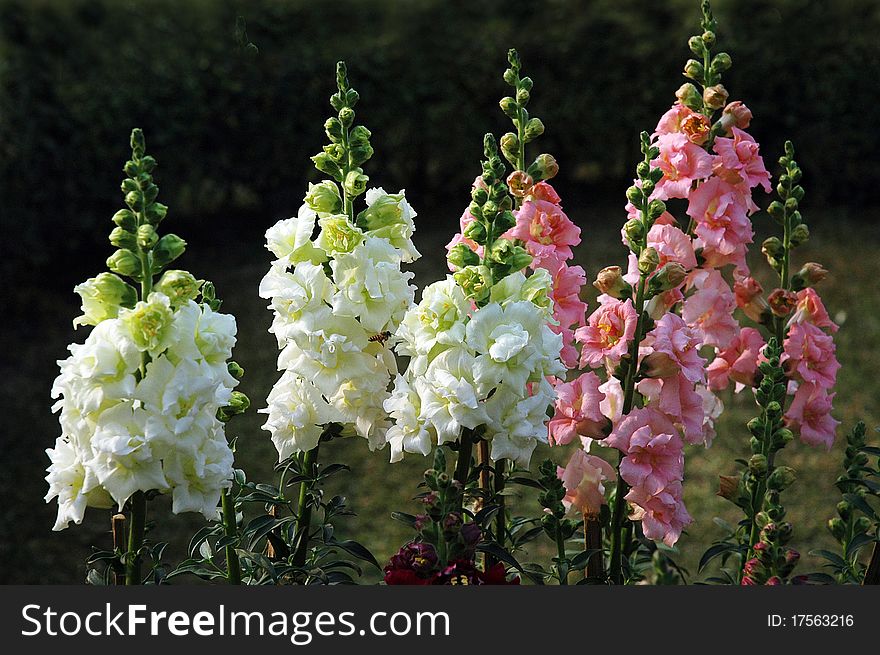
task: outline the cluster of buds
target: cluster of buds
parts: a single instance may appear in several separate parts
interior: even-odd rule
[[[482,537],[482,530],[476,522],[466,520],[461,508],[464,491],[463,485],[446,473],[446,457],[443,449],[435,449],[433,466],[425,472],[424,478],[428,491],[419,498],[424,508],[422,513],[414,517],[398,515],[408,520],[418,533],[417,538],[402,547],[390,560],[384,571],[384,581],[390,585],[457,585],[518,584],[518,579],[507,582],[503,565],[496,564],[483,571],[478,569],[475,561],[476,547]]]
[[[806,579],[802,576],[790,577],[800,558],[800,553],[787,545],[792,535],[792,527],[790,523],[769,521],[760,529],[759,538],[753,549],[753,556],[745,562],[743,576],[741,582],[742,586],[754,586],[759,585],[774,586],[788,583],[795,584],[803,584]]]
[[[373,156],[373,149],[370,143],[371,132],[362,125],[353,126],[355,116],[354,107],[360,98],[358,92],[349,86],[346,67],[343,62],[338,62],[336,71],[338,92],[331,96],[331,106],[338,112],[337,116],[328,118],[324,125],[326,134],[330,143],[324,146],[321,152],[311,158],[318,170],[332,177],[341,184],[344,191],[345,201],[344,211],[352,218],[352,200],[365,192],[369,178],[365,175],[361,166]],[[339,211],[334,208],[331,213]]]
[[[482,164],[482,172],[478,182],[473,187],[468,212],[473,218],[464,229],[462,235],[465,239],[451,248],[448,255],[449,266],[455,270],[454,278],[466,295],[479,306],[486,304],[492,285],[512,273],[523,270],[533,259],[525,249],[503,235],[517,224],[513,212],[513,201],[504,180],[505,167],[498,154],[497,144],[493,135],[487,134],[484,138],[484,154],[486,158]]]
[[[681,103],[692,110],[711,116],[714,111],[724,108],[730,95],[721,82],[722,73],[728,70],[732,64],[731,56],[725,52],[712,53],[712,49],[716,42],[717,23],[713,15],[708,1],[704,0],[701,7],[703,16],[701,23],[702,33],[689,38],[688,45],[692,53],[701,60],[690,58],[684,66],[684,76],[701,85],[702,93],[691,83],[685,83],[676,94]],[[713,135],[718,133],[720,125],[712,129]]]

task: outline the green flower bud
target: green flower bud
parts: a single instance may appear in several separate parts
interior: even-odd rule
[[[806,224],[802,223],[793,229],[790,235],[790,242],[792,246],[796,247],[801,245],[809,240],[810,232]]]
[[[472,299],[476,302],[480,302],[488,297],[492,284],[492,280],[491,273],[487,267],[483,266],[468,266],[453,274],[453,278],[462,289],[467,297]]]
[[[157,225],[166,217],[168,208],[163,203],[154,202],[147,205],[144,212],[147,222],[154,226]]]
[[[137,227],[137,218],[131,210],[127,209],[123,209],[116,212],[111,219],[118,227],[130,232],[134,232]]]
[[[539,155],[529,167],[526,172],[531,177],[536,181],[548,180],[553,178],[558,174],[559,168],[558,163],[552,155],[544,153]]]
[[[681,85],[676,92],[676,98],[685,106],[693,110],[698,110],[702,109],[702,96],[695,86],[689,82]]]
[[[348,195],[355,197],[365,192],[369,178],[363,173],[361,169],[356,169],[348,172],[342,187]]]
[[[684,75],[690,79],[697,81],[702,81],[704,73],[704,69],[703,64],[693,59],[689,59],[686,63],[684,69]]]
[[[688,39],[688,45],[690,49],[695,55],[702,56],[705,51],[705,44],[700,36],[693,36]]]
[[[149,224],[142,224],[137,231],[137,245],[146,250],[152,249],[157,243],[159,238],[154,227]]]
[[[716,38],[714,32],[710,30],[705,30],[701,36],[703,42],[708,48],[715,44]]]
[[[656,199],[650,201],[648,208],[648,216],[649,220],[654,221],[662,215],[666,210],[666,206],[665,202],[661,200]]]
[[[318,222],[320,229],[319,235],[315,241],[316,246],[331,256],[352,252],[365,239],[362,231],[351,223],[345,215],[336,215],[321,218]]]
[[[371,204],[357,216],[357,225],[366,231],[372,231],[391,226],[403,224],[407,218],[404,214],[404,196],[400,194],[384,194],[375,199]]]
[[[166,270],[158,281],[154,286],[154,290],[164,294],[169,298],[172,306],[178,307],[189,301],[197,298],[204,281],[196,279],[191,273],[183,270]]]
[[[768,468],[768,464],[766,456],[759,454],[753,454],[748,461],[748,467],[751,474],[760,479],[766,475]]]
[[[339,142],[343,137],[343,128],[342,124],[338,118],[332,117],[326,120],[324,126],[327,137],[333,142]]]
[[[139,212],[143,210],[145,205],[143,193],[139,191],[129,191],[125,197],[125,203],[135,212]]]
[[[109,240],[112,245],[118,248],[129,249],[134,250],[137,246],[137,239],[134,233],[121,227],[115,227],[111,232],[109,236]]]
[[[155,354],[162,352],[172,342],[174,316],[169,299],[161,293],[152,293],[146,301],[138,302],[133,309],[120,311],[120,319],[128,329],[134,343],[139,350]]]
[[[626,196],[629,201],[634,204],[638,204],[642,202],[645,198],[645,194],[639,186],[633,185],[628,188],[626,192]]]
[[[229,361],[227,365],[227,369],[230,374],[235,378],[239,380],[243,378],[245,372],[243,368],[237,362],[233,361]]]
[[[304,199],[305,203],[314,211],[320,215],[329,215],[341,213],[343,205],[341,196],[337,184],[330,180],[325,180],[317,184],[310,183],[308,192]]]
[[[522,88],[517,89],[516,96],[516,100],[519,104],[523,106],[527,104],[530,98],[530,93],[528,89]]]
[[[341,177],[342,173],[341,169],[337,162],[326,152],[321,152],[311,158],[317,170],[338,179]]]
[[[525,140],[528,142],[533,140],[542,134],[543,134],[545,128],[541,120],[537,118],[531,118],[526,124],[524,132]]]
[[[485,245],[487,235],[486,232],[485,226],[480,220],[475,220],[467,225],[463,234],[464,237],[473,241],[479,245]]]
[[[638,264],[639,272],[644,275],[648,275],[655,271],[659,265],[659,255],[653,247],[648,247],[641,251],[638,260]]]
[[[633,243],[639,243],[645,236],[645,231],[644,226],[639,219],[631,219],[624,225],[624,232],[629,240]]]
[[[495,218],[494,225],[496,232],[503,233],[514,227],[516,223],[516,219],[511,211],[506,210],[499,213]]]
[[[185,252],[186,242],[175,234],[168,234],[160,238],[153,250],[153,272],[157,272],[176,259]]]
[[[795,471],[791,467],[781,466],[774,469],[767,481],[767,488],[778,491],[782,491],[790,486],[795,481],[796,477]]]
[[[451,248],[447,256],[447,260],[453,269],[459,270],[468,266],[475,266],[479,264],[480,260],[479,256],[465,244],[460,243]]]
[[[650,289],[653,295],[666,292],[677,287],[683,283],[687,275],[687,271],[684,266],[677,262],[666,262],[650,280]]]
[[[106,264],[110,270],[121,275],[134,276],[140,273],[141,269],[141,262],[135,253],[128,249],[120,249],[116,251],[107,259]]]
[[[513,97],[508,96],[501,99],[499,103],[500,107],[504,114],[510,118],[516,118],[518,109],[516,101]]]
[[[857,533],[862,533],[866,532],[870,529],[871,525],[871,521],[868,517],[864,516],[860,516],[854,523],[854,531]]]
[[[762,244],[762,253],[767,257],[771,257],[775,259],[779,259],[783,257],[785,251],[783,243],[779,238],[774,236],[775,237],[770,237],[764,240]]]
[[[840,541],[845,537],[846,527],[844,521],[836,517],[829,520],[827,525],[829,530],[836,540]]]
[[[499,238],[494,243],[488,253],[488,259],[497,263],[506,265],[510,267],[511,271],[517,271],[531,264],[532,258],[525,249],[504,238]]]
[[[500,146],[502,153],[509,161],[515,161],[518,155],[519,141],[515,133],[509,132],[502,136],[500,142]]]
[[[725,52],[721,52],[716,54],[712,61],[711,66],[712,70],[718,72],[723,72],[731,68],[732,62],[730,55]]]
[[[228,405],[219,409],[216,417],[222,422],[226,422],[236,415],[244,413],[250,406],[250,399],[244,394],[237,391],[233,391]]]
[[[130,308],[134,306],[137,300],[137,291],[113,273],[104,272],[76,286],[73,291],[81,296],[83,315],[74,319],[73,326],[84,325],[96,325],[104,320],[117,317],[120,307]]]
[[[846,501],[842,501],[837,504],[836,508],[838,513],[843,520],[848,520],[852,513],[852,505]]]

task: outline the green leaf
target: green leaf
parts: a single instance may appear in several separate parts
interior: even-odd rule
[[[728,543],[719,543],[715,544],[705,551],[698,565],[698,573],[702,572],[705,567],[715,558],[725,553],[735,552],[737,549],[735,545]]]
[[[581,569],[585,568],[592,557],[597,554],[603,552],[603,549],[589,549],[576,554],[570,561],[570,569]]]
[[[327,545],[337,546],[352,555],[375,566],[378,570],[382,569],[372,553],[363,545],[353,540],[338,541],[332,540]]]
[[[846,561],[838,554],[824,549],[820,549],[816,550],[811,550],[810,555],[823,558],[829,561],[834,566],[841,569],[845,569],[847,565]]]

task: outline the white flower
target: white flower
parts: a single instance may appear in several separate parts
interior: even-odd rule
[[[543,348],[542,321],[541,312],[531,302],[515,301],[504,307],[496,303],[490,303],[476,312],[466,327],[466,339],[468,346],[478,353],[475,361],[474,376],[481,389],[486,390],[502,382],[516,388],[524,387],[540,363]]]
[[[299,319],[303,312],[315,309],[330,301],[335,290],[333,283],[326,274],[323,267],[309,262],[299,262],[290,273],[285,264],[276,262],[260,283],[259,296],[271,300],[271,307],[276,314],[271,332],[275,333],[285,324]]]
[[[351,223],[346,215],[333,215],[320,218],[318,222],[320,229],[319,235],[314,244],[332,257],[337,257],[342,254],[350,253],[364,241],[364,235],[362,231]]]
[[[75,287],[74,291],[81,296],[83,315],[74,319],[73,324],[75,328],[81,325],[96,325],[105,320],[117,317],[121,305],[133,305],[137,297],[134,289],[113,273],[104,272],[93,278],[89,279]]]
[[[523,395],[515,389],[502,385],[496,388],[494,394],[486,401],[486,407],[490,420],[487,424],[486,435],[491,438],[492,444],[490,456],[496,460],[503,458],[512,459],[519,465],[527,468],[532,453],[538,441],[547,443],[547,433],[548,409],[554,401],[553,388],[545,379],[531,385],[531,395]]]
[[[203,359],[210,364],[226,366],[226,361],[231,357],[233,348],[236,342],[237,326],[235,317],[224,313],[216,312],[206,305],[189,301],[178,309],[174,316],[174,340],[169,352],[174,360],[187,359]]]
[[[133,309],[120,309],[119,318],[128,331],[134,343],[139,350],[148,352],[152,356],[160,354],[173,343],[174,332],[172,327],[174,320],[174,313],[171,307],[170,300],[166,295],[159,292],[152,292],[147,300],[138,302]]]
[[[420,303],[408,310],[403,319],[397,334],[402,341],[401,350],[403,354],[416,355],[428,355],[436,345],[441,344],[445,346],[459,345],[465,341],[465,321],[470,310],[470,305],[463,292],[450,275],[444,280],[433,283],[424,289]]]
[[[316,311],[308,313],[289,327],[283,336],[290,341],[279,356],[278,364],[279,370],[293,370],[303,377],[314,382],[325,395],[332,395],[344,381],[361,379],[374,372],[374,357],[364,352],[368,344],[368,334],[356,319],[334,315],[328,307],[323,307]]]
[[[365,198],[368,208],[358,216],[358,223],[371,236],[387,239],[400,253],[402,261],[408,263],[417,259],[421,256],[412,242],[412,237],[415,231],[414,218],[417,214],[405,197],[405,191],[401,190],[398,194],[387,194],[381,187],[367,190]]]
[[[326,255],[311,242],[317,215],[304,203],[299,210],[297,216],[279,221],[266,231],[266,246],[278,259],[282,260],[287,264],[294,264],[304,261],[319,263],[326,261]]]
[[[413,304],[414,290],[408,283],[414,273],[400,271],[400,260],[396,251],[386,240],[368,236],[363,244],[356,247],[352,252],[341,254],[331,262],[333,277],[338,289],[332,300],[332,306],[337,315],[357,317],[365,329],[375,334],[388,330],[394,332],[405,312]]]
[[[548,270],[543,268],[539,268],[527,277],[521,270],[506,276],[490,288],[490,301],[497,303],[504,307],[513,302],[524,301],[529,301],[542,311],[542,320],[556,322],[552,317],[553,311],[553,300],[549,293],[553,286],[553,281]]]
[[[473,377],[474,359],[466,350],[460,348],[442,352],[431,364],[425,377],[416,378],[414,385],[421,399],[422,412],[427,422],[436,430],[438,443],[458,440],[462,428],[472,429],[487,422],[488,418],[483,404],[479,401]]]
[[[57,497],[58,511],[53,530],[58,532],[68,527],[71,521],[77,524],[81,523],[87,506],[110,508],[113,502],[101,488],[94,488],[95,481],[89,481],[89,476],[75,447],[64,436],[56,439],[55,448],[45,450],[52,464],[47,468],[48,474],[46,479],[49,484],[49,490],[45,497],[47,503]]]
[[[318,443],[325,424],[342,419],[337,412],[322,396],[316,387],[292,371],[286,371],[272,389],[267,399],[268,407],[259,411],[269,416],[262,428],[271,432],[273,442],[279,454],[279,460],[285,459],[294,453],[312,450]]]
[[[172,488],[172,509],[173,513],[192,512],[200,512],[208,519],[216,518],[221,491],[230,487],[233,470],[233,455],[220,428],[215,431],[210,432],[197,449],[175,448],[164,461],[165,474]]]
[[[600,401],[599,407],[602,414],[615,424],[619,421],[622,415],[622,411],[624,396],[622,387],[620,381],[611,375],[608,380],[597,388],[604,394],[604,399]]]
[[[704,429],[704,443],[707,448],[711,446],[716,435],[715,426],[715,420],[723,413],[724,407],[722,400],[711,391],[706,385],[698,384],[695,388],[695,392],[701,397],[704,420],[703,431]]]
[[[391,445],[391,462],[402,461],[404,452],[417,453],[426,456],[430,454],[432,447],[432,432],[421,413],[421,400],[419,395],[404,377],[398,375],[395,382],[395,386],[391,396],[384,401],[384,408],[394,421],[393,425],[389,428],[386,434],[386,441]]]
[[[141,354],[128,333],[123,327],[119,319],[111,319],[102,322],[94,328],[84,344],[74,344],[69,347],[72,356],[58,362],[61,372],[54,382],[51,395],[54,399],[63,395],[67,401],[72,402],[85,413],[95,412],[105,405],[130,396],[134,391],[136,380],[134,375],[141,363]]]
[[[94,456],[84,465],[93,470],[98,480],[121,508],[135,491],[147,491],[153,489],[163,490],[169,488],[162,469],[162,453],[154,453],[145,434],[145,426],[147,415],[145,410],[133,407],[132,403],[122,403],[102,413],[97,422],[97,427],[91,443]]]
[[[379,359],[374,359],[374,372],[363,378],[348,380],[339,385],[337,391],[328,397],[328,401],[338,412],[342,420],[353,424],[358,435],[368,439],[371,450],[381,448],[385,442],[386,417],[382,404],[389,395],[387,389],[389,378],[389,372]]]

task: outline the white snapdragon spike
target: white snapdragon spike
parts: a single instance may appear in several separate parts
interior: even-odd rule
[[[384,405],[398,368],[390,348],[398,339],[399,325],[414,301],[413,273],[400,270],[402,264],[419,256],[411,242],[414,213],[402,193],[391,196],[378,188],[367,191],[368,206],[353,223],[344,213],[339,215],[334,182],[326,181],[310,187],[309,196],[320,211],[325,201],[330,212],[314,211],[305,203],[296,217],[279,222],[266,232],[267,247],[277,258],[260,284],[260,296],[270,301],[274,317],[271,329],[279,345],[278,369],[283,373],[268,396],[264,429],[270,432],[280,459],[315,448],[324,429],[331,423],[341,425],[343,434],[354,433],[368,440],[371,450],[385,445],[389,423]]]
[[[222,490],[231,484],[233,455],[216,412],[228,403],[238,381],[228,372],[227,363],[236,340],[236,319],[188,299],[175,309],[165,294],[153,292],[148,299],[99,322],[83,343],[70,346],[71,357],[59,362],[60,374],[53,385],[54,411],[60,411],[61,436],[47,453],[51,461],[47,477],[50,487],[47,502],[57,497],[59,507],[56,531],[81,521],[86,507],[122,506],[134,492],[155,490],[173,495],[173,512],[196,511],[213,518]],[[144,353],[150,354],[144,367]]]
[[[562,338],[550,330],[552,305],[547,294],[551,282],[545,273],[536,273],[528,277],[518,272],[505,277],[492,288],[489,304],[475,310],[461,288],[451,276],[425,288],[420,302],[409,310],[401,323],[399,352],[411,356],[406,372],[396,379],[394,391],[384,405],[394,422],[387,435],[391,448],[391,462],[399,461],[405,452],[428,455],[434,445],[458,441],[463,429],[483,429],[482,434],[492,442],[491,458],[509,458],[526,467],[537,442],[547,442],[547,411],[554,401],[553,388],[544,378],[564,372],[559,356]]]

